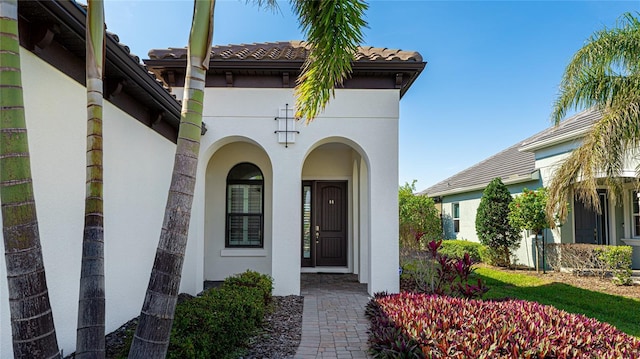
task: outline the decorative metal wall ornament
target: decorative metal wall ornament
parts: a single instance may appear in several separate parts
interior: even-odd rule
[[[285,104],[285,108],[279,108],[279,116],[274,118],[274,120],[278,121],[278,129],[273,133],[278,134],[278,139],[279,143],[284,143],[287,149],[289,143],[295,143],[295,135],[301,133],[295,129],[296,120],[293,115],[293,109],[289,108],[288,104]]]

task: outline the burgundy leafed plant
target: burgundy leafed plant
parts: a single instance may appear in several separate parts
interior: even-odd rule
[[[494,358],[498,359],[517,358],[554,358],[561,359],[576,358],[640,358],[640,339],[621,332],[611,325],[581,315],[568,313],[549,306],[522,300],[486,301],[406,292],[392,295],[379,294],[368,304],[366,314],[371,319],[370,340],[370,350],[375,357],[412,358]]]

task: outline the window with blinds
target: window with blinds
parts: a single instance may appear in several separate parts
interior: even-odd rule
[[[233,167],[227,177],[227,200],[226,211],[227,215],[226,232],[226,247],[263,247],[263,237],[262,233],[263,225],[263,192],[264,186],[262,174],[258,167],[249,163],[242,163]]]

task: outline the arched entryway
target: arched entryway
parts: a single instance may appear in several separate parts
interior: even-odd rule
[[[319,143],[305,156],[301,177],[302,202],[300,206],[302,211],[301,238],[301,272],[348,273],[357,274],[360,282],[367,283],[369,276],[369,253],[368,216],[369,206],[367,161],[358,145],[346,139],[333,138]]]
[[[205,169],[204,248],[204,281],[219,281],[231,275],[250,269],[261,273],[270,274],[272,268],[271,257],[273,245],[272,232],[272,198],[273,174],[270,160],[264,149],[247,139],[238,138],[223,145],[212,154]]]

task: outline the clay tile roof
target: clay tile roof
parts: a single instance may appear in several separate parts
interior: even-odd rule
[[[114,39],[114,41],[118,43],[119,47],[121,47],[132,59],[133,60],[140,64],[140,58],[134,54],[132,54],[130,49],[127,45],[120,42],[120,39],[118,35],[109,31],[106,31],[107,36],[109,36]]]
[[[211,50],[211,60],[239,60],[262,61],[303,61],[307,58],[309,51],[309,43],[302,41],[285,41],[283,42],[257,43],[249,44],[214,46]],[[396,49],[380,48],[368,46],[360,47],[355,57],[355,62],[423,62],[422,56],[418,52],[412,51],[404,51]],[[170,48],[166,49],[151,49],[148,54],[150,59],[183,59],[187,57],[187,52],[186,48]]]

